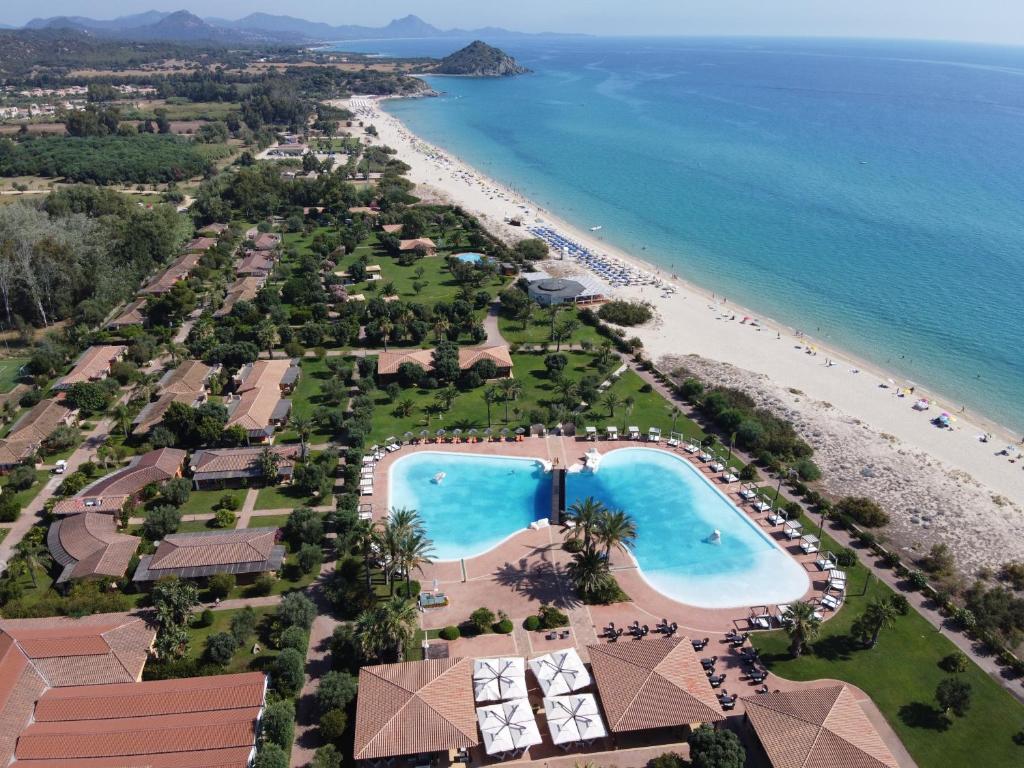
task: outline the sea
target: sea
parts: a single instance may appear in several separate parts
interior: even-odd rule
[[[581,228],[599,226],[602,239],[710,291],[876,364],[1018,432],[1024,431],[1024,49],[953,43],[824,39],[513,37],[492,41],[535,72],[504,79],[428,78],[441,97],[390,101],[386,108],[416,132]],[[395,56],[443,56],[470,41],[429,39],[341,42],[333,48]]]

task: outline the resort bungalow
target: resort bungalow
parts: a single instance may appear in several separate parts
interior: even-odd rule
[[[527,292],[530,297],[543,307],[568,303],[577,304],[588,304],[604,300],[604,290],[600,283],[586,276],[577,276],[572,279],[559,277],[555,278],[545,276],[528,282]],[[532,276],[523,276],[528,279]]]
[[[458,353],[460,370],[468,371],[480,362],[486,360],[493,362],[497,370],[496,378],[505,378],[511,376],[512,362],[509,347],[503,344],[484,347],[460,347]],[[416,365],[429,373],[433,368],[433,349],[406,349],[383,352],[378,356],[377,367],[378,378],[382,381],[397,375],[400,367],[407,362]]]
[[[281,242],[281,235],[270,233],[261,233],[257,232],[254,236],[250,238],[252,248],[259,251],[269,251],[278,248]]]
[[[248,768],[255,753],[257,729],[265,705],[266,677],[261,672],[141,682],[144,667],[152,650],[156,631],[143,616],[118,613],[72,618],[67,617],[0,621],[0,736],[0,764],[54,768],[118,766],[150,766],[154,768],[197,768],[214,765],[224,768]]]
[[[286,423],[291,409],[291,401],[281,397],[282,394],[289,394],[297,383],[301,370],[297,360],[278,359],[274,360],[260,360],[242,367],[235,377],[235,392],[226,403],[228,410],[227,426],[239,425],[245,429],[250,440],[265,442],[270,440],[276,428]]]
[[[218,241],[216,237],[208,237],[202,236],[191,240],[185,247],[186,252],[196,252],[201,253],[207,251],[217,245]]]
[[[211,223],[199,229],[197,233],[202,236],[217,238],[229,229],[228,225],[224,223]]]
[[[117,331],[127,327],[143,325],[146,319],[143,313],[146,303],[146,299],[142,298],[133,301],[126,306],[119,315],[118,315],[107,324],[107,329],[113,331]]]
[[[794,766],[843,766],[847,768],[899,768],[899,763],[890,751],[849,687],[845,685],[830,685],[822,688],[802,688],[792,691],[775,691],[741,699],[745,707],[744,721],[767,762],[774,768]]]
[[[430,238],[420,238],[401,240],[399,246],[399,251],[403,252],[418,251],[427,256],[431,256],[436,254],[437,249],[436,245]]]
[[[118,533],[114,515],[87,512],[55,520],[50,527],[47,536],[47,546],[53,560],[64,568],[54,583],[62,584],[73,579],[100,578],[118,579],[124,576],[141,542],[141,538]]]
[[[273,271],[276,261],[272,251],[246,251],[244,257],[240,260],[236,266],[236,274],[240,277],[254,277],[267,278]]]
[[[216,319],[230,315],[237,303],[241,301],[251,302],[255,299],[265,282],[266,278],[262,276],[247,276],[236,280],[228,290],[223,303],[213,314]]]
[[[109,375],[111,365],[121,359],[126,352],[127,347],[118,345],[101,345],[88,348],[78,358],[72,370],[55,384],[53,389],[64,390],[76,383],[103,380]]]
[[[170,291],[176,283],[187,279],[198,264],[204,254],[195,252],[185,254],[176,260],[155,279],[141,289],[140,293],[146,295],[161,295]]]
[[[446,761],[452,751],[469,749],[479,744],[473,682],[473,661],[468,659],[450,658],[361,667],[359,677],[353,758],[360,761],[386,761],[390,765],[394,760],[417,756],[416,765],[428,764],[430,755],[443,755]]]
[[[593,674],[603,706],[609,730],[614,734],[684,726],[693,730],[703,725],[720,723],[726,719],[690,640],[679,637],[634,640],[628,643],[597,644],[588,647]]]
[[[400,234],[402,230],[402,224],[384,224],[381,228],[385,234],[396,235]]]
[[[78,411],[67,407],[62,398],[57,399],[43,399],[15,422],[6,438],[0,440],[0,472],[8,472],[16,466],[33,460],[47,437],[60,426],[71,426],[76,423]]]
[[[205,449],[195,452],[192,456],[190,464],[193,486],[197,490],[244,486],[257,479],[274,483],[291,481],[295,462],[299,454],[300,446],[295,444],[264,447],[256,447],[221,449]],[[277,476],[273,478],[264,478],[260,460],[264,450],[270,450],[277,458]]]
[[[120,512],[127,500],[136,498],[147,485],[161,484],[175,477],[181,476],[186,452],[178,449],[163,448],[135,457],[127,467],[105,476],[85,487],[74,496],[57,502],[53,509],[53,515],[73,515],[88,512],[116,515]]]
[[[193,407],[206,401],[208,384],[219,367],[211,367],[193,359],[184,362],[176,368],[164,374],[157,385],[158,399],[145,405],[133,421],[134,435],[146,435],[162,421],[172,402],[179,402]]]
[[[217,574],[226,573],[250,579],[261,573],[279,571],[285,556],[285,546],[275,543],[278,528],[262,527],[208,532],[168,534],[158,545],[155,553],[141,558],[133,578],[136,583],[153,582],[170,575],[191,579],[201,579]]]

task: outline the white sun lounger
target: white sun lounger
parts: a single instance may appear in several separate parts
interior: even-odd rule
[[[826,595],[821,598],[821,604],[830,610],[834,611],[838,609],[842,602],[842,600],[832,595]]]
[[[831,551],[821,551],[815,562],[819,570],[826,571],[830,570],[838,566],[835,556]]]
[[[715,472],[720,472],[724,471],[725,467],[721,462],[715,462],[710,465],[710,468]]]
[[[752,500],[756,498],[757,494],[756,490],[749,488],[745,488],[740,491],[740,495],[743,499],[748,500]]]
[[[724,482],[730,484],[738,482],[738,477],[730,472],[724,475],[723,478]]]
[[[762,500],[757,502],[753,505],[755,510],[758,512],[765,512],[771,510],[771,505],[766,502]]]
[[[773,510],[767,517],[768,522],[772,525],[780,525],[786,522],[787,518],[785,514],[782,510]]]
[[[700,451],[700,447],[696,444],[692,443],[688,443],[685,447],[686,451],[692,454],[694,454]]]

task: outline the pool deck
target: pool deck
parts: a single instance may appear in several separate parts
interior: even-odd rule
[[[514,623],[512,635],[486,634],[451,641],[433,640],[430,645],[445,656],[478,658],[503,655],[533,656],[574,646],[589,663],[588,645],[609,641],[599,636],[610,621],[623,628],[636,620],[653,628],[663,618],[679,624],[679,636],[710,639],[701,657],[716,657],[715,672],[727,675],[722,690],[744,697],[754,695],[760,686],[745,678],[739,651],[731,647],[725,635],[728,630],[755,631],[748,618],[754,613],[775,612],[776,605],[720,609],[699,608],[675,601],[654,589],[643,579],[633,558],[618,551],[611,555],[613,573],[630,600],[606,606],[586,605],[575,598],[564,571],[572,556],[562,549],[563,534],[559,526],[522,530],[482,555],[457,561],[443,561],[424,567],[419,579],[425,591],[436,587],[449,598],[449,605],[421,612],[421,625],[427,630],[465,623],[472,611],[481,606],[506,613]],[[804,555],[796,541],[790,541],[739,495],[743,483],[723,484],[719,474],[687,452],[644,441],[587,441],[566,436],[527,437],[518,442],[434,443],[407,446],[386,456],[374,466],[375,494],[361,499],[372,504],[374,520],[384,520],[388,509],[388,470],[395,461],[416,452],[432,451],[542,459],[564,468],[581,461],[587,449],[595,445],[602,454],[634,446],[666,451],[688,460],[807,571],[811,584],[803,600],[820,600],[828,577],[815,566],[815,555]],[[583,763],[641,768],[653,757],[669,750],[688,754],[687,744],[651,731],[646,735],[600,739],[588,749],[565,754],[545,741],[516,760],[499,761],[532,768],[567,768]],[[846,683],[902,768],[914,768],[913,760],[871,699],[856,687]],[[522,620],[536,614],[541,604],[554,605],[569,616],[568,636],[525,631]],[[772,691],[816,688],[842,681],[821,680],[798,683],[769,674],[764,682]],[[741,699],[729,716],[730,727],[742,731],[743,705]],[[475,749],[473,765],[499,763]],[[824,609],[825,621],[834,614]],[[629,642],[626,634],[618,642]]]

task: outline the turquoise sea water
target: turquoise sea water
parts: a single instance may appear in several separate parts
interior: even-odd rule
[[[1021,293],[1024,282],[1024,49],[904,42],[685,39],[530,38],[495,41],[535,71],[535,75],[501,80],[432,78],[444,97],[390,102],[387,108],[416,131],[579,226],[603,225],[600,236],[693,282],[897,372],[1016,429],[1024,429],[1024,340]],[[396,55],[442,55],[463,41],[369,41],[337,46]]]
[[[636,521],[638,532],[634,554],[645,579],[660,592],[687,604],[703,607],[731,607],[792,601],[804,595],[809,583],[804,570],[701,476],[686,460],[666,452],[640,448],[623,448],[604,456],[598,471],[567,475],[567,504],[591,495],[612,508],[626,510]],[[482,554],[509,536],[548,514],[552,481],[535,460],[420,451],[397,461],[389,472],[391,506],[418,509],[439,559],[450,560]],[[720,542],[712,543],[708,537],[717,529],[721,532]]]

